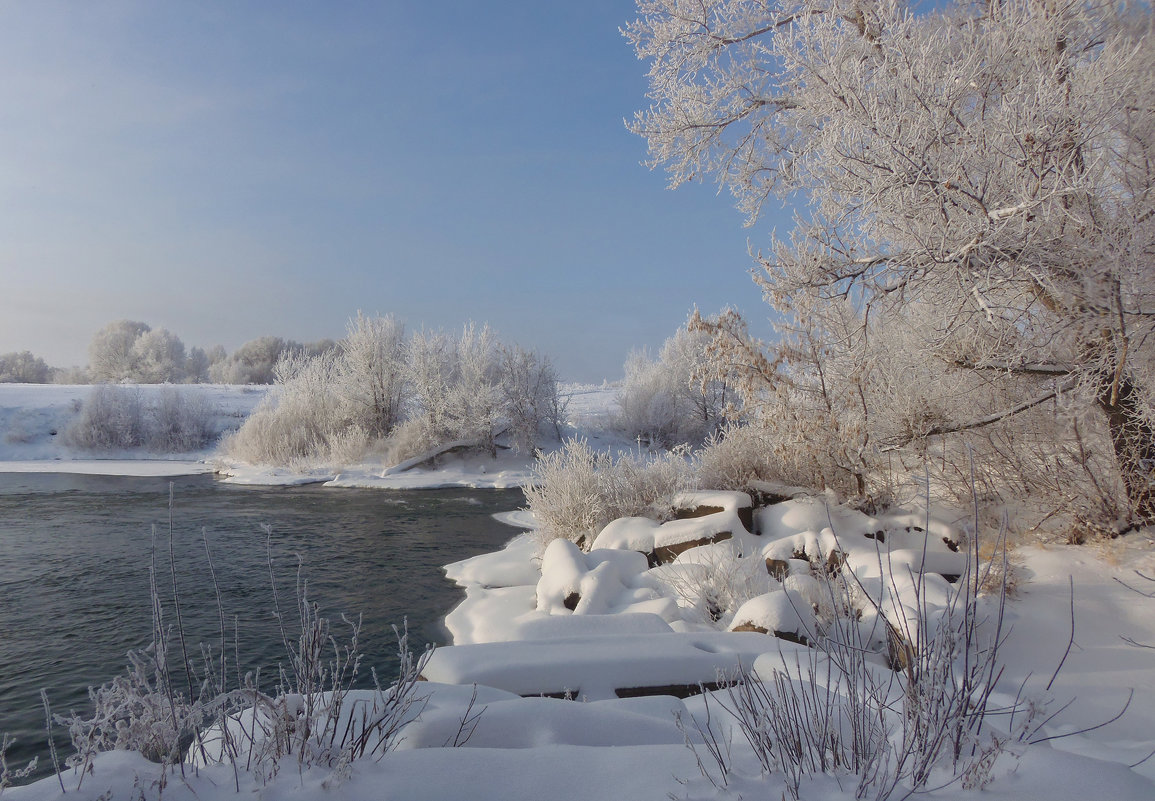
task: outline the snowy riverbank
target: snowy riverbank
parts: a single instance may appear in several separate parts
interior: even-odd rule
[[[835,664],[804,644],[824,604],[814,576],[845,562],[864,590],[901,619],[915,607],[941,611],[959,587],[942,578],[966,569],[952,544],[964,539],[968,520],[897,510],[871,518],[819,494],[753,510],[735,493],[686,500],[704,514],[666,523],[628,518],[606,527],[587,554],[559,540],[543,553],[532,533],[518,535],[502,550],[449,565],[445,572],[467,595],[445,620],[456,644],[434,652],[418,691],[429,700],[421,716],[406,727],[395,751],[380,758],[284,766],[270,775],[216,764],[167,773],[135,752],[113,751],[98,755],[85,776],[76,771],[3,791],[4,800],[39,801],[61,797],[61,780],[72,799],[161,797],[212,801],[252,792],[264,797],[343,800],[365,797],[400,799],[630,799],[778,797],[788,788],[783,770],[764,772],[754,751],[722,707],[726,692],[679,697],[750,666],[765,678],[784,671],[840,694]],[[1097,546],[1023,546],[1014,553],[1014,591],[1004,610],[1004,641],[980,749],[999,743],[977,774],[928,792],[930,798],[957,801],[997,798],[1079,801],[1091,796],[1140,801],[1155,795],[1155,700],[1155,601],[1145,576],[1155,575],[1155,554],[1147,537],[1133,536]],[[88,387],[0,387],[0,415],[6,431],[23,430],[0,445],[0,469],[163,475],[211,469],[211,453],[186,454],[181,462],[114,453],[117,459],[85,460],[56,439]],[[506,452],[496,463],[488,457],[451,457],[435,467],[387,474],[379,464],[309,472],[235,470],[231,481],[276,484],[311,482],[392,488],[514,486],[530,477],[530,461]],[[615,391],[605,387],[574,390],[566,434],[589,437],[595,447],[621,450],[631,445],[606,431]],[[824,801],[855,798],[855,778],[841,768],[802,779],[802,797]],[[856,622],[873,652],[863,669],[883,682],[892,682],[885,628],[860,613]],[[225,421],[242,419],[261,394],[234,387],[206,388]],[[698,726],[708,719],[730,761],[724,783]],[[750,598],[725,610],[711,604],[719,575]],[[887,565],[891,576],[927,571],[926,582],[889,587],[872,565]],[[987,595],[980,627],[996,625],[998,605]],[[476,712],[476,724],[464,747],[449,747]],[[501,516],[514,526],[532,527],[532,517],[522,511]],[[1020,742],[1014,734],[1031,714],[1032,737]],[[1023,701],[1016,723],[996,710]],[[892,739],[901,733],[900,720],[891,717]],[[1074,639],[1069,645],[1074,586]]]
[[[130,752],[99,754],[86,777],[70,769],[61,777],[71,799],[160,797],[211,800],[253,792],[265,797],[340,800],[367,797],[413,800],[444,798],[554,800],[779,797],[786,787],[782,770],[766,774],[722,707],[725,693],[678,698],[688,686],[717,679],[716,670],[753,665],[763,677],[785,670],[833,687],[826,659],[797,642],[752,631],[735,632],[741,613],[713,621],[656,576],[675,570],[691,576],[716,546],[693,546],[664,567],[652,568],[640,552],[710,530],[709,515],[662,526],[626,521],[599,538],[602,546],[584,554],[557,542],[541,557],[532,534],[518,535],[503,550],[449,565],[446,573],[466,590],[467,598],[446,620],[458,644],[435,651],[418,690],[429,702],[393,751],[382,758],[283,769],[272,777],[216,764],[161,776],[161,768]],[[1000,798],[1078,801],[1091,797],[1146,801],[1155,791],[1155,760],[1142,761],[1155,747],[1155,651],[1141,646],[1155,643],[1155,602],[1122,585],[1142,582],[1133,569],[1152,575],[1155,560],[1145,540],[1130,539],[1097,547],[1028,547],[1017,552],[1016,590],[1005,611],[1005,636],[991,708],[1003,706],[1016,696],[1046,705],[1030,743],[1005,738],[977,786],[956,781],[926,794],[942,801]],[[740,532],[720,545],[757,546],[757,555],[819,543],[813,528],[818,516],[835,523],[852,566],[886,534],[891,557],[904,560],[902,537],[916,535],[911,516],[895,513],[873,519],[817,497],[766,507],[752,516],[757,533]],[[681,718],[715,782],[720,781],[696,726],[710,719],[731,761],[725,790],[705,779],[678,723]],[[830,801],[854,798],[855,779],[844,768],[802,779],[803,798]],[[62,797],[56,777],[4,791],[6,800],[37,801]],[[1072,580],[1075,594],[1075,639],[1058,678],[1050,679],[1069,646]],[[934,535],[956,535],[965,521],[931,520]],[[474,713],[480,713],[464,747],[448,747]],[[807,584],[763,580],[770,597]],[[991,715],[988,733],[1008,733],[1006,717]],[[891,673],[880,656],[868,669],[882,679]],[[765,617],[766,603],[751,622],[783,626]],[[522,514],[506,517],[514,525],[532,522]],[[788,564],[795,576],[803,575],[803,563]],[[548,696],[568,692],[574,701]]]
[[[217,472],[229,483],[275,486],[321,483],[336,487],[358,487],[396,490],[458,487],[506,489],[520,487],[533,480],[534,459],[528,455],[502,449],[495,459],[483,454],[445,454],[432,463],[397,471],[379,460],[342,466],[288,467],[252,466],[220,459],[215,441],[239,427],[270,390],[268,386],[199,385],[130,385],[127,391],[138,392],[143,404],[154,404],[166,392],[176,391],[201,400],[210,411],[210,427],[215,433],[214,444],[201,450],[179,453],[157,453],[144,448],[92,451],[68,443],[65,432],[77,418],[83,403],[95,387],[82,385],[0,384],[0,472],[52,472],[136,476],[170,476]],[[612,432],[612,417],[618,389],[615,385],[568,385],[562,387],[568,406],[562,437],[583,437],[606,450],[629,450],[634,444]],[[542,442],[545,451],[560,446],[560,442]]]

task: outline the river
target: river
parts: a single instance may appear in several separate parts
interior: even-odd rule
[[[362,616],[361,646],[365,656],[358,686],[371,686],[370,665],[387,683],[397,662],[393,626],[408,622],[411,642],[443,644],[449,639],[441,621],[464,593],[443,577],[443,564],[496,549],[518,533],[491,516],[525,504],[521,491],[470,490],[394,491],[306,487],[262,488],[225,484],[205,475],[172,480],[172,559],[169,542],[169,479],[39,474],[0,474],[0,730],[18,739],[6,754],[10,767],[21,767],[34,755],[41,755],[38,776],[51,774],[40,691],[46,689],[54,714],[88,710],[88,687],[103,684],[125,670],[127,650],[144,648],[151,642],[150,563],[154,558],[166,625],[176,624],[172,570],[190,657],[198,641],[220,645],[220,617],[214,587],[220,590],[230,656],[238,652],[243,672],[259,668],[269,682],[286,659],[270,579],[270,560],[291,643],[294,639],[298,565],[310,600],[319,604],[339,642],[349,633],[340,615]],[[56,741],[62,759],[72,751],[65,734],[57,726]]]

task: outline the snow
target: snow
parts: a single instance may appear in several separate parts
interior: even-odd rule
[[[687,799],[779,798],[785,794],[783,773],[762,774],[740,734],[725,744],[735,758],[727,789],[720,790],[703,777],[675,719],[703,721],[720,711],[706,696],[618,698],[620,691],[714,683],[720,674],[752,666],[763,676],[809,664],[811,649],[773,636],[725,630],[747,624],[771,631],[810,632],[830,601],[815,576],[834,554],[856,573],[863,592],[901,624],[919,605],[932,612],[946,604],[957,586],[936,574],[960,573],[965,560],[953,547],[966,539],[966,521],[917,509],[870,516],[843,506],[832,495],[812,494],[754,511],[755,533],[746,531],[736,516],[745,501],[733,493],[694,493],[678,505],[720,507],[723,512],[665,523],[634,517],[606,525],[588,554],[561,540],[543,547],[535,531],[516,534],[502,550],[447,565],[446,576],[464,588],[465,598],[445,619],[455,644],[436,651],[425,669],[427,706],[394,751],[378,761],[361,759],[348,766],[289,767],[265,778],[217,764],[167,776],[164,798],[220,801],[240,794],[309,801],[367,798],[404,799]],[[1131,801],[1155,799],[1155,758],[1142,762],[1155,748],[1155,648],[1155,606],[1155,602],[1119,582],[1155,591],[1135,570],[1155,576],[1155,554],[1148,539],[1135,536],[1097,547],[1018,547],[1000,657],[1004,667],[991,703],[1005,705],[1021,693],[1059,712],[1040,735],[1071,735],[1031,745],[1008,741],[985,789],[964,789],[958,782],[924,793],[937,801],[996,799],[1075,801],[1099,797]],[[0,443],[0,469],[129,471],[209,469],[208,453],[169,463],[145,457],[89,462],[60,446],[47,432],[62,425],[87,388],[0,386],[0,420],[6,432],[16,419],[25,433]],[[340,473],[236,470],[232,480],[266,483],[324,481],[347,487],[512,486],[530,479],[529,465],[507,452],[496,461],[453,458],[438,466],[382,475],[381,465],[343,468]],[[64,772],[68,799],[161,797],[161,768],[130,752],[99,754],[88,776]],[[572,388],[570,419],[573,430],[591,432],[611,414],[613,387]],[[801,797],[822,801],[854,798],[854,781],[843,774],[802,778]],[[683,551],[674,562],[651,569],[647,558],[659,545],[707,539],[726,530],[732,539]],[[45,801],[62,797],[54,777],[3,791],[3,801]],[[210,389],[226,416],[252,407],[260,394],[224,387]],[[476,682],[477,727],[462,748],[449,748],[470,708]],[[869,612],[859,622],[872,649],[884,647],[885,625]],[[721,598],[727,591],[732,608],[713,621],[703,615],[703,598]],[[1075,596],[1075,641],[1050,689],[1047,685],[1067,649],[1071,623],[1071,579]],[[523,510],[498,516],[513,527],[533,528],[533,516]],[[766,559],[786,560],[790,573],[781,583],[767,574]],[[607,433],[597,447],[630,447]],[[816,656],[813,680],[821,682],[827,661]],[[868,669],[891,675],[880,657]],[[540,696],[570,692],[578,701]],[[1130,703],[1125,715],[1098,728]],[[701,740],[691,722],[687,737]]]

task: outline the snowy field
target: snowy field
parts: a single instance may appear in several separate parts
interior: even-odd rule
[[[767,770],[728,713],[726,690],[680,698],[688,689],[752,667],[763,678],[785,673],[838,699],[847,692],[831,662],[803,644],[828,605],[814,577],[835,555],[857,575],[858,586],[918,641],[919,609],[940,627],[960,588],[941,577],[966,572],[966,558],[951,545],[966,539],[968,516],[941,510],[894,510],[872,517],[844,507],[829,495],[799,497],[755,510],[739,493],[696,493],[682,502],[704,514],[663,523],[627,518],[607,526],[587,554],[560,540],[543,550],[532,531],[514,536],[504,550],[446,566],[447,575],[465,589],[467,599],[446,618],[455,644],[434,652],[415,691],[426,704],[386,754],[351,761],[320,753],[303,763],[289,756],[252,770],[241,764],[190,764],[167,773],[135,752],[100,753],[87,769],[3,790],[4,799],[29,801],[64,797],[222,799],[255,793],[264,798],[359,799],[713,799],[790,797],[790,773],[776,765]],[[1155,581],[1155,550],[1143,532],[1106,544],[1080,547],[1031,545],[1014,549],[1010,597],[1001,613],[995,592],[977,600],[979,638],[1003,632],[986,707],[1018,710],[1015,718],[991,712],[975,742],[989,756],[962,780],[938,767],[921,794],[937,799],[1143,800],[1155,797],[1155,597]],[[0,387],[0,424],[27,432],[0,445],[3,469],[210,470],[211,453],[185,454],[179,463],[146,458],[94,463],[59,445],[51,430],[61,431],[86,387]],[[237,475],[236,480],[291,481],[323,479],[361,486],[509,486],[529,478],[531,464],[506,460],[452,459],[439,469],[389,475],[369,465],[333,476]],[[606,432],[614,390],[573,388],[568,433],[584,434],[597,447],[629,448],[631,444]],[[856,777],[844,764],[799,778],[799,796],[818,801],[856,798]],[[890,690],[886,629],[866,613],[854,622],[867,652],[864,671]],[[232,387],[210,387],[223,420],[243,415],[261,395]],[[708,605],[710,577],[722,573],[749,599],[716,616]],[[885,718],[892,741],[902,739],[902,698],[888,696]],[[513,512],[502,519],[522,528],[534,525],[527,512]],[[374,709],[374,697],[352,695],[346,708]],[[247,742],[248,759],[268,743]],[[342,714],[337,727],[352,725],[356,713]],[[874,784],[864,798],[884,795]],[[889,797],[906,796],[901,785]]]

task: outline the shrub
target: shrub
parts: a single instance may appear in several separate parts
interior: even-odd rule
[[[987,707],[1000,674],[999,647],[1004,639],[1005,571],[993,569],[1006,560],[1002,537],[992,559],[980,564],[977,537],[968,550],[967,569],[943,606],[925,601],[931,586],[927,578],[894,569],[871,594],[846,570],[822,577],[825,611],[805,633],[813,648],[775,664],[772,671],[741,670],[718,694],[705,697],[706,708],[720,704],[737,733],[742,734],[762,774],[780,774],[788,796],[797,801],[804,777],[848,772],[856,778],[856,798],[908,797],[935,782],[961,781],[967,789],[984,786],[995,757],[1010,739],[1029,743],[1040,727],[1039,707],[1019,696],[996,711]],[[726,786],[735,767],[718,722],[678,721],[698,731],[697,743],[706,745],[706,756],[692,743],[703,776],[720,788]],[[873,654],[878,627],[884,627],[892,672],[882,671]],[[1009,716],[1008,733],[996,736],[984,725],[992,714]]]
[[[136,388],[111,385],[99,385],[90,391],[81,408],[79,414],[64,431],[63,437],[66,444],[80,449],[98,451],[134,449],[143,446],[145,439],[145,422],[140,391]]]
[[[190,393],[171,387],[165,387],[146,427],[146,448],[158,452],[188,452],[204,449],[215,439],[212,404],[202,395],[194,392]]]
[[[627,360],[622,391],[618,398],[619,413],[615,424],[622,432],[647,444],[668,448],[683,444],[698,445],[714,433],[722,423],[729,395],[725,381],[706,376],[708,335],[683,328],[664,343],[658,359],[651,360],[645,350],[632,352]]]
[[[146,404],[139,388],[117,385],[99,385],[91,390],[81,406],[79,412],[63,433],[64,442],[69,446],[91,451],[127,450],[142,448],[159,453],[181,453],[201,450],[209,446],[216,437],[211,404],[202,396],[172,387],[164,389],[154,406]]]
[[[294,351],[282,358],[276,369],[276,388],[224,447],[225,456],[254,464],[347,463],[361,458],[371,449],[385,452],[394,464],[454,443],[497,454],[497,438],[507,426],[515,446],[524,452],[531,450],[544,423],[553,422],[556,431],[563,408],[558,395],[556,378],[549,360],[521,349],[502,347],[487,326],[467,325],[458,339],[439,332],[419,332],[404,342],[404,325],[392,317],[369,318],[361,314],[349,323],[347,338],[335,349],[312,355]]]
[[[368,434],[350,420],[339,393],[340,373],[339,354],[332,351],[314,357],[292,352],[279,362],[276,368],[278,386],[265,397],[240,429],[222,442],[222,451],[229,457],[253,464],[291,465],[358,455],[368,444]]]
[[[537,534],[543,547],[555,538],[564,538],[588,548],[601,529],[612,520],[630,516],[646,516],[666,520],[671,516],[675,495],[691,486],[691,472],[683,452],[671,452],[655,457],[624,455],[616,461],[609,453],[594,451],[585,440],[568,440],[561,450],[541,455],[537,464],[534,482],[526,486],[525,493],[529,507],[540,525]]]

